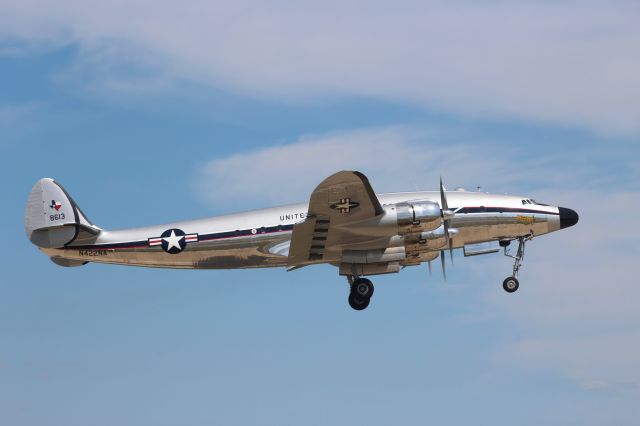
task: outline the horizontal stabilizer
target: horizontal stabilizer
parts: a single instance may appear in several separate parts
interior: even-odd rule
[[[88,236],[100,234],[101,230],[90,222],[61,185],[49,178],[42,178],[32,188],[26,207],[24,224],[26,233],[32,243],[43,248],[58,248],[63,247],[77,239],[79,235]]]

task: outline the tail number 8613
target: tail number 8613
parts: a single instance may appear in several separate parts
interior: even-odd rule
[[[65,214],[63,213],[58,213],[60,214],[55,214],[49,215],[49,217],[50,221],[54,221],[63,220],[65,219]]]

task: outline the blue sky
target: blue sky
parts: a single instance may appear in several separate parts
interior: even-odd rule
[[[356,2],[296,5],[243,2],[238,4],[117,2],[110,6],[65,0],[54,6],[6,0],[0,20],[0,173],[8,239],[0,247],[0,421],[4,425],[348,424],[637,424],[640,389],[640,291],[636,277],[640,157],[640,77],[638,6],[631,2],[476,3],[402,2],[393,7],[376,1],[363,8]],[[38,177],[51,176],[62,182],[94,223],[109,229],[201,217],[307,199],[315,184],[340,168],[365,171],[377,191],[434,189],[441,174],[448,186],[529,195],[543,202],[575,208],[582,216],[578,226],[529,243],[519,292],[509,296],[499,286],[512,264],[501,255],[465,259],[458,253],[446,284],[436,270],[430,278],[426,266],[409,268],[396,275],[375,277],[376,294],[368,311],[354,312],[346,305],[347,287],[331,266],[310,267],[288,273],[280,269],[241,271],[174,271],[93,265],[72,269],[58,268],[26,241],[22,223],[27,194]]]

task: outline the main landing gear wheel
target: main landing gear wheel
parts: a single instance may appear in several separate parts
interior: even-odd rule
[[[511,293],[512,293],[518,290],[519,286],[519,282],[517,278],[513,277],[507,277],[503,282],[503,287],[506,292]]]
[[[371,281],[365,278],[358,278],[352,281],[350,294],[348,300],[351,307],[355,310],[362,310],[368,307],[371,298],[374,292],[374,287]]]
[[[349,303],[350,306],[355,310],[360,311],[365,309],[369,306],[370,300],[371,299],[366,299],[362,300],[357,298],[352,294],[350,294],[348,299]]]
[[[371,281],[365,278],[357,278],[351,286],[351,293],[358,298],[363,300],[366,299],[370,299],[374,292],[374,287]]]

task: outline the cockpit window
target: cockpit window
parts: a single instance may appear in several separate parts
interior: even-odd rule
[[[533,199],[523,199],[522,202],[523,205],[529,204],[541,206],[547,206],[546,204],[540,203],[536,201]]]
[[[522,200],[522,205],[531,204],[535,205],[536,206],[548,206],[548,204],[546,204],[540,203],[535,200],[532,198],[524,198],[526,199]]]

